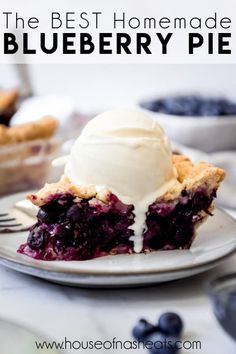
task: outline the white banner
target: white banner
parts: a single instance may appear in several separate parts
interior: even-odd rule
[[[64,1],[54,0],[47,2],[34,2],[27,0],[2,0],[0,10],[0,63],[135,63],[206,63],[225,64],[236,63],[236,9],[235,0],[200,0],[196,1],[182,0],[149,0],[145,1],[129,0],[98,1],[94,0],[83,1],[73,0]]]

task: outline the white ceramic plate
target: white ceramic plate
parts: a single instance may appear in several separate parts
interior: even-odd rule
[[[198,235],[190,250],[160,251],[153,252],[149,254],[140,254],[108,256],[86,261],[41,261],[32,259],[16,252],[19,245],[27,240],[27,232],[0,234],[0,263],[8,267],[17,271],[55,282],[67,285],[93,287],[114,287],[135,286],[165,282],[191,276],[210,269],[217,265],[236,250],[236,221],[222,210],[216,210],[214,217],[209,218],[207,222],[200,228]],[[0,213],[5,212],[18,201],[24,198],[25,194],[21,193],[4,198],[0,200]]]

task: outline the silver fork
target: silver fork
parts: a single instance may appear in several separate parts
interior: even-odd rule
[[[32,205],[29,201],[23,200],[18,202],[11,208],[6,212],[4,213],[0,213],[0,233],[9,233],[23,231],[27,230],[31,227],[32,227],[36,220],[35,218],[37,213],[38,208]]]

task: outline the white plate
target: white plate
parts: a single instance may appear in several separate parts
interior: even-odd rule
[[[198,235],[190,250],[158,251],[147,254],[119,255],[102,257],[86,261],[41,261],[32,259],[16,252],[19,245],[27,240],[27,232],[0,234],[0,263],[8,267],[17,271],[55,282],[67,285],[93,287],[112,287],[137,286],[141,285],[165,282],[191,276],[213,268],[236,250],[236,224],[235,220],[223,211],[216,209],[214,217],[210,217],[206,223],[199,230]],[[5,212],[18,201],[24,198],[25,194],[19,193],[0,200],[0,213]]]

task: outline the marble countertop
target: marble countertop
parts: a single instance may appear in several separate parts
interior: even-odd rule
[[[229,354],[235,354],[235,344],[223,331],[218,324],[214,316],[208,299],[204,290],[204,284],[209,278],[222,273],[235,271],[236,263],[236,254],[213,270],[198,276],[165,284],[141,288],[111,290],[74,288],[54,284],[0,267],[0,316],[22,324],[60,342],[66,337],[72,341],[103,340],[111,340],[115,337],[121,340],[131,340],[130,330],[140,317],[145,317],[151,321],[155,322],[158,316],[165,310],[177,311],[183,318],[185,322],[185,338],[189,340],[201,340],[201,350],[182,351],[184,353],[219,354],[223,352]],[[88,353],[107,353],[112,351],[92,350]],[[71,349],[65,353],[88,352],[85,350],[79,351]],[[115,350],[114,353],[125,353],[126,351]],[[128,352],[140,352],[130,350]]]

